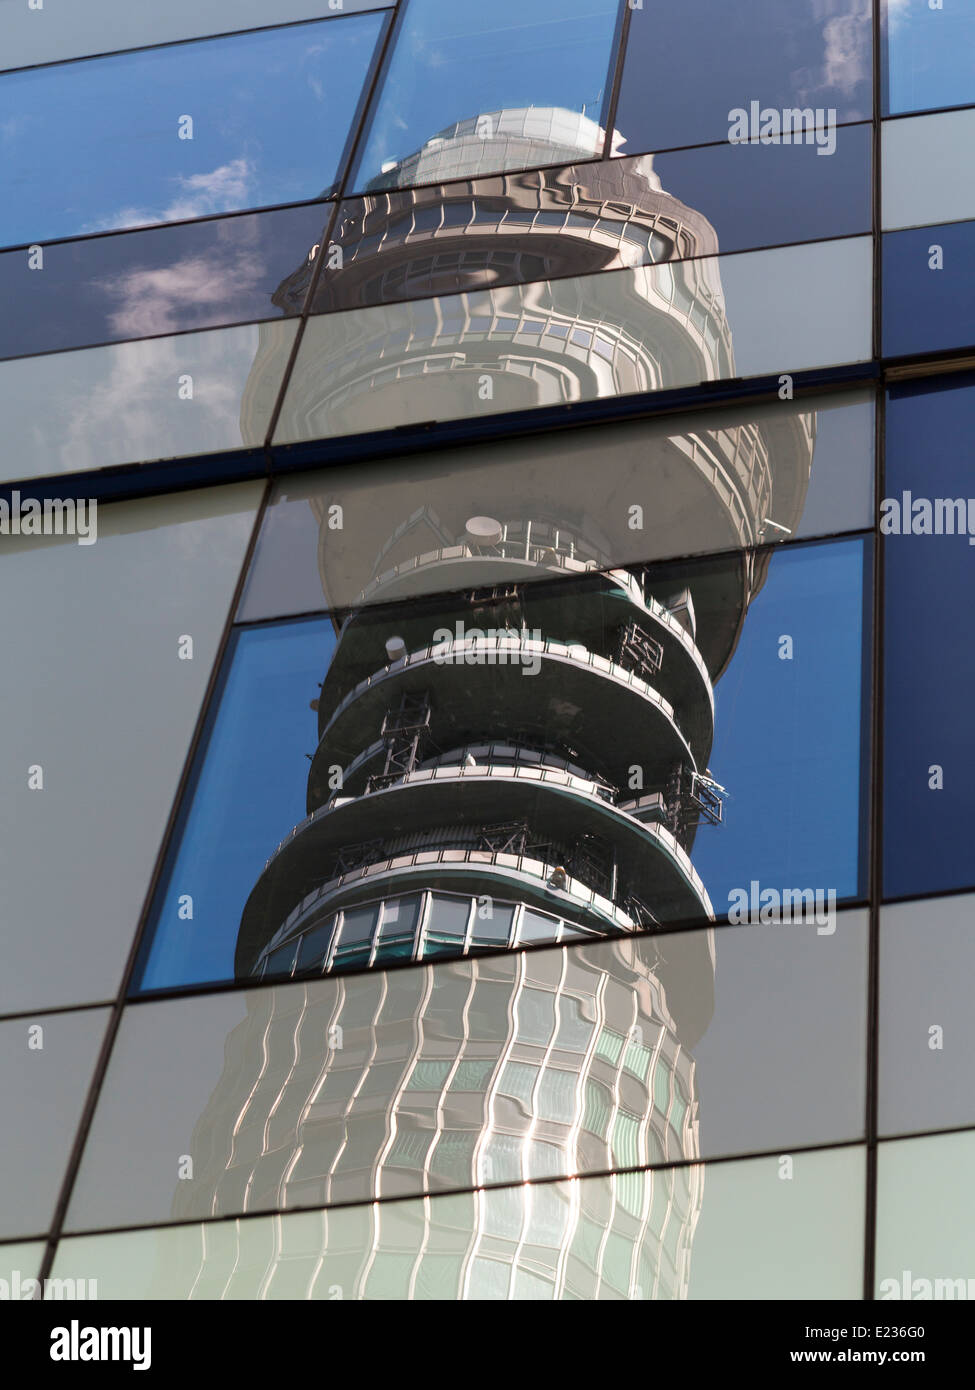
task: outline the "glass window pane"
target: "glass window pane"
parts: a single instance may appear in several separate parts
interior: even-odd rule
[[[974,886],[975,868],[971,848],[975,824],[975,794],[970,773],[975,757],[971,694],[975,681],[975,612],[967,598],[971,588],[975,510],[971,497],[970,443],[975,422],[975,375],[966,372],[891,389],[888,397],[885,499],[880,506],[885,568],[885,639],[884,890],[886,897],[903,897]]]
[[[435,894],[430,896],[426,928],[426,935],[435,939],[462,941],[465,937],[473,903],[470,898],[452,898]]]
[[[314,928],[303,935],[300,941],[297,964],[297,970],[321,968],[328,951],[335,928],[336,918],[330,918],[327,922]]]
[[[293,941],[268,954],[265,972],[267,976],[290,975],[293,971],[296,957],[297,943]]]
[[[339,939],[339,949],[363,943],[371,940],[376,925],[378,914],[374,906],[346,910],[343,914],[341,932]]]
[[[871,126],[841,127],[833,157],[821,159],[815,146],[767,147],[757,160],[726,144],[664,154],[512,173],[505,179],[502,194],[495,176],[414,191],[392,190],[343,202],[330,241],[343,252],[341,270],[326,262],[315,290],[314,312],[329,312],[480,287],[488,275],[495,286],[642,264],[866,232],[871,229]],[[495,241],[471,241],[471,228],[495,227]],[[528,320],[522,331],[540,333],[545,325]],[[516,243],[503,234],[516,225],[520,230]],[[679,222],[679,239],[671,230]]]
[[[27,1017],[0,1023],[0,1093],[3,1097],[4,1119],[0,1134],[0,1163],[5,1179],[0,1188],[0,1237],[30,1236],[46,1230],[51,1222],[110,1013],[107,1008]],[[26,1278],[37,1271],[21,1269]],[[5,1248],[0,1245],[0,1264]]]
[[[0,291],[6,310],[0,325],[0,357],[12,357],[298,314],[313,268],[307,257],[320,238],[329,209],[315,205],[66,242],[44,248],[43,273],[33,270],[22,250],[0,253]]]
[[[404,969],[139,1004],[126,1011],[75,1189],[67,1227],[77,1230],[386,1197],[523,1177],[559,1176],[634,1163],[663,1162],[852,1140],[862,1136],[865,1086],[866,914],[840,913],[827,934],[811,922],[732,927],[668,935],[664,961],[652,936],[582,944],[504,957],[484,956]],[[567,1057],[565,1019],[574,1013],[604,1020],[599,1045],[582,1057],[591,1029]],[[194,1183],[179,1181],[177,1157],[186,1152],[194,1158]],[[124,1136],[139,1132],[144,1161],[132,1166]],[[634,1042],[653,1054],[652,1065],[636,1068],[631,1053]],[[686,1124],[683,1101],[668,1121],[671,1098],[681,1095],[693,1113]],[[439,1149],[442,1159],[428,1172],[427,1156]],[[164,1072],[152,1064],[162,1054],[170,1060]]]
[[[247,621],[438,591],[489,578],[484,559],[465,532],[468,518],[495,515],[503,497],[504,553],[508,574],[526,580],[571,574],[592,563],[605,567],[736,548],[758,538],[765,543],[865,528],[873,524],[873,405],[870,397],[854,393],[758,407],[668,417],[667,421],[601,426],[510,442],[415,455],[409,469],[396,460],[331,468],[279,483],[271,497],[239,616]],[[704,487],[692,460],[717,471],[724,504],[716,506],[710,481]],[[591,479],[598,466],[602,492],[597,538],[593,533]],[[643,506],[642,529],[630,526],[632,504]],[[339,517],[343,526],[322,533],[323,519]],[[557,468],[560,482],[556,497],[549,480]]]
[[[975,13],[969,3],[932,5],[927,0],[885,0],[884,29],[886,68],[886,112],[891,114],[975,103],[975,71],[970,58],[975,45]]]
[[[121,464],[261,447],[296,332],[296,319],[280,322],[228,328],[0,362],[0,403],[7,446],[0,468],[2,481],[83,472]],[[259,382],[255,382],[255,361],[259,362]]]
[[[472,945],[487,945],[506,944],[511,938],[515,908],[507,903],[481,903],[475,913],[471,939]],[[554,933],[549,932],[549,939],[553,939]]]
[[[864,659],[869,647],[869,538],[857,537],[547,581],[494,593],[485,609],[483,590],[455,591],[423,602],[363,607],[341,625],[315,618],[238,629],[210,747],[200,748],[196,786],[173,845],[180,871],[169,870],[158,901],[150,959],[140,989],[251,974],[264,951],[341,907],[398,897],[404,889],[458,889],[428,921],[423,954],[459,954],[472,903],[472,945],[507,945],[518,902],[538,913],[528,921],[530,939],[556,939],[562,920],[601,936],[659,922],[699,922],[712,914],[750,921],[786,893],[826,928],[837,903],[859,896],[864,883]],[[209,934],[179,920],[178,902],[195,881],[208,909]],[[807,671],[831,671],[829,702]],[[635,730],[623,745],[609,733],[615,726]],[[492,546],[471,542],[490,570]],[[492,535],[494,522],[481,516],[471,524]],[[535,543],[546,546],[555,537],[542,526]]]
[[[4,536],[0,550],[0,627],[12,651],[31,652],[30,662],[7,661],[4,676],[5,733],[0,754],[0,877],[7,928],[0,984],[0,1010],[5,1012],[107,1000],[115,993],[139,916],[260,501],[260,485],[240,484],[97,508],[96,544],[78,544],[75,537]],[[193,660],[179,660],[180,643],[193,637]],[[39,767],[43,785],[30,790],[28,778]]]
[[[943,223],[975,218],[975,182],[958,172],[966,168],[975,135],[975,109],[884,122],[882,128],[882,226],[884,230]]]
[[[975,1026],[971,1006],[971,982],[975,968],[975,941],[971,935],[975,899],[969,894],[887,906],[881,912],[879,1115],[880,1132],[888,1134],[969,1125],[975,1122],[975,1102],[971,1080],[971,1059],[975,1045]]]
[[[242,209],[325,197],[336,186],[342,154],[383,21],[381,13],[239,34],[0,75],[0,124],[4,125],[6,174],[19,195],[5,199],[0,217],[0,245],[18,245],[110,229],[182,220]]]
[[[402,899],[395,899],[384,902],[380,938],[406,936],[411,938],[414,936],[422,900],[418,897]]]
[[[489,8],[456,5],[450,0],[414,0],[406,7],[371,118],[367,139],[351,183],[358,189],[428,183],[479,172],[530,167],[600,153],[604,137],[601,123],[612,79],[611,64],[618,6],[615,0],[563,0],[555,13],[545,0],[498,0]]]
[[[971,1174],[975,1163],[975,1130],[958,1133],[883,1143],[878,1146],[877,1203],[876,1297],[882,1299],[939,1300],[970,1299],[975,1293],[975,1271],[972,1258],[974,1218],[972,1210]]]
[[[740,110],[753,117],[757,140],[766,112],[779,112],[778,128],[769,120],[765,132],[782,131],[781,113],[808,109],[825,137],[828,124],[865,120],[871,117],[872,24],[870,0],[792,0],[786,8],[772,0],[744,0],[733,6],[715,5],[712,0],[682,0],[678,5],[644,5],[632,11],[616,125],[628,153],[726,141],[732,128],[732,112]],[[741,152],[742,158],[761,157],[763,150]],[[701,80],[688,80],[689,66]]]
[[[178,981],[183,984],[232,979],[239,918],[268,856],[290,827],[283,824],[291,815],[297,824],[305,810],[301,780],[289,775],[314,745],[315,722],[308,700],[334,647],[335,633],[329,618],[283,627],[262,627],[236,633],[228,653],[229,665],[185,802],[177,839],[160,888],[150,941],[144,950],[140,979],[142,989],[151,989]],[[189,893],[195,914],[190,921],[180,915],[180,899]],[[275,718],[275,710],[288,707],[292,718]]]
[[[324,0],[206,0],[171,0],[164,6],[130,0],[89,0],[81,7],[73,0],[44,0],[43,12],[13,0],[3,0],[3,67],[20,67],[118,50],[317,18],[322,14]],[[382,8],[383,0],[341,0],[342,14]]]
[[[100,1298],[329,1299],[387,1298],[412,1276],[414,1298],[460,1299],[477,1296],[507,1300],[512,1281],[523,1291],[537,1284],[540,1296],[562,1299],[855,1299],[861,1295],[865,1175],[864,1150],[856,1148],[796,1155],[793,1181],[783,1182],[777,1157],[651,1173],[584,1179],[571,1183],[438,1196],[427,1202],[380,1203],[332,1211],[64,1239],[58,1247],[54,1277],[95,1277]],[[542,1243],[521,1245],[521,1234],[531,1229]],[[914,1169],[904,1199],[917,1187]],[[445,1265],[444,1245],[457,1252]]]
[[[963,348],[975,344],[975,220],[886,234],[883,238],[884,283],[883,332],[885,356],[902,356],[954,348]]]
[[[523,943],[541,940],[553,940],[557,934],[558,926],[558,920],[546,914],[538,913],[526,908],[523,912],[519,932],[519,942]]]
[[[731,376],[749,377],[865,360],[870,356],[872,279],[870,239],[856,238],[627,269],[311,317],[295,362],[275,436],[276,445],[356,434],[439,420],[462,419],[687,386]],[[504,318],[544,315],[546,347],[533,367],[496,349]],[[466,324],[458,339],[470,348],[457,361],[445,352],[443,320],[459,313]],[[614,344],[613,370],[605,370],[605,354],[593,345],[592,328],[598,323],[602,340]],[[671,304],[670,285],[679,280],[697,314]],[[715,347],[709,347],[700,328],[708,321]]]

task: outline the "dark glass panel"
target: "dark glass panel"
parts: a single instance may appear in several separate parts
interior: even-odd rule
[[[31,257],[21,249],[0,254],[0,294],[5,310],[0,322],[0,357],[12,357],[299,314],[313,267],[308,258],[321,237],[329,211],[326,206],[314,205],[53,244],[42,248],[43,266],[31,269]]]
[[[871,118],[871,0],[792,0],[785,6],[778,0],[745,0],[717,5],[711,0],[682,0],[672,4],[645,3],[632,11],[616,125],[627,154],[728,140],[735,111],[788,111],[795,108],[825,113],[827,121],[842,123]]]
[[[884,889],[886,897],[905,897],[975,885],[975,834],[975,722],[972,718],[972,691],[975,687],[975,609],[970,601],[975,560],[975,501],[970,456],[975,420],[975,377],[968,373],[891,388],[888,401],[885,493],[880,519],[885,561],[885,636]]]
[[[889,233],[883,237],[883,350],[885,356],[901,356],[975,345],[975,220]]]

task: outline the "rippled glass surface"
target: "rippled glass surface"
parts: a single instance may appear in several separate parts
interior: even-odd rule
[[[697,385],[705,381],[794,372],[822,365],[862,361],[870,356],[872,284],[869,238],[852,239],[647,266],[313,316],[303,337],[275,433],[276,445],[475,417]]]
[[[865,232],[870,229],[870,126],[843,127],[833,159],[820,159],[812,146],[767,149],[756,159],[725,145],[489,176],[413,189],[386,190],[344,201],[332,231],[328,265],[317,283],[313,311],[325,312],[418,298],[463,288],[509,284],[753,248]]]
[[[842,913],[828,938],[811,923],[750,926],[571,946],[565,949],[437,963],[431,967],[132,1006],[123,1022],[69,1214],[69,1229],[235,1214],[387,1197],[858,1138],[863,1132],[866,914]],[[193,1185],[180,1181],[172,1147],[177,1134],[193,1162]],[[152,1057],[168,1056],[181,1085],[153,1078]],[[133,1166],[124,1134],[139,1133],[140,1163]],[[821,1037],[821,1018],[830,1012],[830,1039]]]
[[[0,126],[5,134],[0,244],[32,243],[97,231],[190,219],[210,214],[325,197],[334,189],[343,153],[383,21],[381,12],[149,49],[0,75]]]
[[[578,1180],[572,1183],[510,1188],[327,1211],[62,1240],[53,1271],[59,1277],[96,1277],[101,1297],[164,1299],[305,1299],[518,1300],[853,1299],[861,1293],[865,1163],[861,1148],[795,1154],[787,1182],[779,1159],[771,1158]]]
[[[668,416],[666,420],[594,426],[500,443],[416,454],[409,460],[340,466],[279,481],[273,490],[237,620],[245,622],[447,590],[479,563],[464,528],[471,515],[496,515],[505,529],[501,547],[526,582],[576,573],[583,564],[617,565],[741,547],[754,540],[771,543],[867,528],[873,524],[873,395],[854,392],[765,405]],[[599,470],[599,496],[593,493],[592,476]],[[319,553],[324,520],[328,546]]]
[[[819,892],[820,911],[859,892],[863,842],[861,736],[866,611],[863,539],[812,545],[497,589],[496,574],[521,575],[496,548],[481,553],[480,565],[494,586],[318,618],[239,628],[158,901],[140,982],[143,989],[298,970],[345,969],[478,948],[633,927],[631,894],[661,923],[758,909],[762,889]],[[422,937],[384,924],[374,909],[359,923],[341,885],[358,883],[357,899],[372,902],[438,886],[518,905],[532,881],[526,902],[543,915],[482,929],[478,913],[447,931],[424,899]],[[424,865],[455,863],[455,872],[484,859],[501,875],[493,886]],[[405,699],[418,732],[401,745],[388,731]],[[684,815],[672,779],[679,763],[696,777]],[[565,900],[539,884],[559,866],[568,876]],[[833,673],[828,703],[809,673],[826,667]],[[613,723],[635,730],[624,743],[606,738]],[[303,931],[316,942],[295,955]],[[322,513],[324,547],[329,545],[328,512]]]

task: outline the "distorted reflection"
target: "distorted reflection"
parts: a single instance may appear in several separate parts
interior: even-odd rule
[[[614,1176],[591,1211],[550,1188],[518,1189],[528,1178],[692,1160],[701,1156],[693,1049],[712,1017],[714,982],[713,907],[693,860],[698,829],[722,823],[724,790],[709,767],[715,731],[714,684],[727,668],[769,567],[769,541],[799,528],[810,474],[816,421],[793,410],[766,425],[753,419],[683,438],[653,433],[647,447],[649,525],[667,517],[677,554],[719,535],[724,558],[663,568],[615,561],[644,506],[606,508],[591,468],[535,475],[517,495],[457,487],[448,507],[379,505],[348,527],[342,509],[313,498],[321,592],[348,596],[322,667],[305,816],[271,854],[241,913],[234,968],[240,983],[318,974],[318,988],[250,991],[247,1016],[228,1041],[224,1071],[193,1136],[198,1170],[173,1205],[174,1217],[199,1217],[201,1193],[213,1211],[366,1202],[422,1190],[492,1188],[449,1253],[432,1225],[420,1237],[431,1261],[401,1296],[436,1287],[444,1297],[685,1297],[704,1174],[700,1166]],[[520,276],[569,265],[595,270],[715,251],[713,228],[662,190],[649,161],[636,170],[598,168],[579,180],[532,176],[478,199],[375,193],[362,225],[339,227],[342,294],[392,296],[462,290],[463,313],[448,322],[434,299],[414,309],[417,333],[401,332],[383,307],[357,347],[319,345],[334,366],[325,404],[299,387],[291,414],[341,413],[344,429],[364,429],[404,411],[418,376],[476,396],[488,354],[495,389],[509,404],[658,386],[674,370],[694,381],[735,374],[732,342],[714,257],[628,277],[611,299],[596,292],[612,275],[534,284],[516,317],[481,301],[496,273],[524,255]],[[361,1254],[355,1296],[370,1296],[408,1258],[388,1223],[378,1223]],[[461,127],[421,157],[455,169],[456,142],[479,138]],[[427,235],[448,227],[457,242],[443,261]],[[511,948],[543,942],[575,944],[527,954]],[[680,921],[699,929],[662,936],[657,928]],[[376,243],[360,262],[361,237]]]

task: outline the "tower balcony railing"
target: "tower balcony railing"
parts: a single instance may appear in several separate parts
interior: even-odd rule
[[[644,924],[635,908],[632,914],[577,878],[567,876],[557,896],[549,889],[549,881],[559,865],[547,858],[541,859],[530,853],[494,852],[469,848],[447,848],[442,847],[400,854],[375,861],[330,878],[307,894],[288,916],[260,954],[256,964],[262,961],[282,943],[307,930],[326,905],[329,912],[335,910],[333,904],[344,897],[348,890],[375,881],[383,882],[382,893],[391,893],[390,881],[408,878],[411,870],[423,869],[424,878],[432,867],[456,871],[459,885],[469,878],[472,869],[498,873],[550,900],[549,911],[558,910],[562,919],[570,921],[579,934],[628,933],[640,930]],[[598,929],[591,920],[588,932],[584,922],[574,921],[575,914],[598,919]],[[566,914],[570,906],[574,913],[567,919]]]
[[[327,738],[329,730],[344,712],[367,691],[399,673],[431,662],[440,665],[514,665],[510,658],[515,655],[568,660],[576,665],[588,668],[632,688],[660,709],[683,737],[683,731],[673,706],[643,678],[634,672],[577,644],[566,643],[550,639],[531,639],[512,629],[511,640],[477,637],[432,644],[387,664],[359,682],[337,705],[324,729],[321,742]],[[478,661],[479,657],[489,658],[493,653],[495,660]],[[466,663],[467,655],[475,656],[475,662]]]
[[[523,742],[520,738],[515,741],[472,742],[437,753],[418,748],[412,762],[401,770],[405,773],[438,768],[445,771],[462,765],[505,768],[546,768],[571,774],[595,788],[598,794],[614,805],[621,794],[619,788],[602,777],[588,772],[576,762],[570,749],[553,745],[539,747],[529,738]],[[345,796],[352,795],[347,789],[370,764],[385,756],[388,749],[387,739],[380,737],[356,756],[341,772],[341,784],[325,804],[333,806]],[[398,772],[387,779],[385,774],[375,774],[368,779],[367,791],[399,780]]]
[[[530,521],[505,524],[499,541],[479,544],[464,540],[409,557],[379,574],[362,590],[356,601],[357,605],[370,602],[376,593],[403,578],[406,574],[426,568],[471,560],[497,559],[582,574],[607,565],[606,556],[567,529]]]

